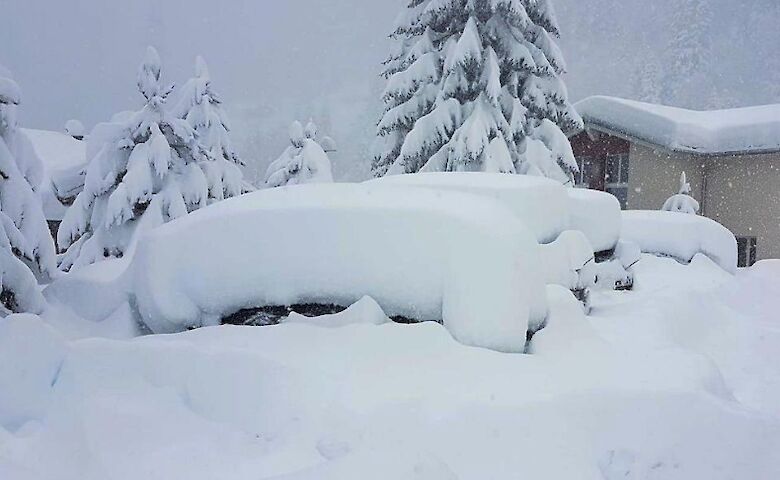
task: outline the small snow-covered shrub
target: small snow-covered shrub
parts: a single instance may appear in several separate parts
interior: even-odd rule
[[[728,272],[735,273],[737,266],[737,243],[733,234],[725,227],[715,221],[705,217],[665,211],[628,210],[622,212],[622,228],[621,239],[636,243],[642,252],[672,257],[687,264],[698,253],[704,254]]]
[[[664,211],[670,211],[690,214],[694,215],[698,213],[700,207],[698,202],[694,198],[690,196],[691,191],[691,187],[686,178],[685,172],[682,172],[680,179],[680,186],[678,194],[672,196],[666,200],[661,209]]]
[[[400,185],[460,191],[490,197],[499,201],[516,214],[534,234],[538,242],[545,243],[555,240],[562,231],[566,229],[568,201],[565,188],[554,180],[530,176],[474,172],[434,172],[414,174],[385,176],[368,182],[383,185]],[[452,205],[456,210],[459,205]]]
[[[10,312],[28,312],[39,313],[43,308],[44,300],[38,289],[37,278],[48,280],[56,271],[54,245],[44,216],[40,197],[36,192],[43,180],[43,166],[29,139],[17,124],[16,109],[21,100],[21,93],[17,84],[12,80],[0,77],[0,314],[4,315]]]
[[[620,237],[621,227],[621,211],[619,202],[613,195],[600,191],[587,189],[571,188],[565,190],[568,196],[568,229],[582,231],[596,252],[608,251],[615,248]]]
[[[475,195],[410,188],[371,185],[333,184],[268,189],[221,202],[148,232],[141,240],[131,266],[132,290],[144,322],[155,332],[170,332],[217,323],[223,315],[252,306],[304,303],[333,303],[346,306],[369,294],[387,314],[423,320],[440,320],[456,339],[467,344],[507,351],[523,351],[529,324],[540,324],[547,314],[534,237],[510,211],[495,201]]]
[[[265,178],[265,186],[270,187],[311,183],[329,183],[333,181],[330,161],[322,146],[316,140],[316,126],[313,122],[309,122],[304,130],[300,122],[296,121],[290,125],[289,132],[291,146],[287,147],[280,157],[269,165]]]

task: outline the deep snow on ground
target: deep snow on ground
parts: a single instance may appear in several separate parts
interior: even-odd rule
[[[65,339],[60,334],[69,321],[61,319],[54,328],[30,316],[12,316],[0,322],[0,478],[25,479],[265,479],[460,479],[527,478],[560,479],[768,479],[780,476],[780,299],[780,262],[762,262],[731,277],[701,255],[685,266],[671,259],[644,256],[637,266],[635,292],[596,293],[591,317],[569,316],[571,335],[553,335],[553,325],[534,355],[508,354],[460,345],[437,323],[406,325],[377,322],[375,309],[354,308],[352,322],[342,314],[335,329],[294,321],[270,327],[213,326],[175,335],[148,336],[127,340],[99,338]],[[567,312],[564,294],[550,295],[553,312]]]

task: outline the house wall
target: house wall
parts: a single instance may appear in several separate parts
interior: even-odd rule
[[[666,199],[678,190],[680,172],[685,171],[692,188],[692,196],[700,202],[703,214],[723,224],[737,236],[755,236],[757,240],[757,259],[780,258],[780,154],[752,155],[733,157],[704,157],[658,150],[638,144],[631,144],[630,156],[628,209],[660,209]],[[702,193],[703,181],[706,174],[706,194]]]
[[[757,259],[780,258],[780,153],[761,155],[749,155],[737,157],[720,157],[707,159],[707,180],[706,215],[727,227],[737,236],[757,236]]]
[[[680,174],[685,171],[688,181],[691,185],[693,197],[700,200],[702,196],[702,189],[704,169],[704,163],[702,159],[686,154],[657,150],[632,142],[629,157],[629,187],[627,205],[627,209],[641,209],[658,210],[671,195],[678,193]]]

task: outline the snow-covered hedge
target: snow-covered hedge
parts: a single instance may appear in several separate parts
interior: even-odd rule
[[[596,252],[614,249],[620,237],[621,225],[621,211],[619,202],[613,195],[600,191],[587,189],[571,188],[566,190],[568,197],[569,222],[568,229],[582,231]]]
[[[338,184],[297,186],[266,190],[221,202],[150,231],[141,238],[131,267],[132,289],[144,321],[155,332],[171,332],[219,322],[221,317],[244,307],[312,302],[348,305],[369,294],[387,314],[420,319],[440,319],[456,339],[464,343],[507,351],[522,351],[529,322],[539,324],[546,314],[546,304],[533,235],[510,211],[497,202],[481,196],[424,189],[370,185]]]
[[[560,183],[546,178],[524,175],[472,172],[439,172],[399,175],[390,175],[369,181],[371,183],[425,187],[447,190],[454,190],[496,198],[518,216],[534,234],[538,242],[543,243],[551,242],[566,228],[567,206],[566,189]],[[452,209],[459,209],[460,205],[453,205]]]
[[[675,212],[658,211],[630,210],[622,212],[622,228],[621,239],[636,243],[642,252],[668,256],[687,263],[698,253],[706,255],[726,271],[735,274],[737,266],[737,244],[734,235],[725,227],[715,221],[705,217]]]

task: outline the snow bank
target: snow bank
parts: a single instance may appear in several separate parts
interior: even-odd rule
[[[570,291],[558,285],[547,285],[546,292],[549,308],[549,314],[544,328],[535,333],[529,347],[529,353],[547,355],[565,355],[590,349],[607,349],[607,343],[596,333],[583,312],[582,306]]]
[[[540,254],[547,284],[559,285],[569,290],[575,290],[589,288],[595,284],[595,262],[593,249],[584,234],[579,231],[568,230],[561,233],[555,241],[549,244],[540,245]]]
[[[376,301],[369,296],[365,296],[340,313],[309,317],[293,312],[281,323],[292,323],[307,324],[331,328],[340,327],[352,324],[364,324],[379,325],[390,321]]]
[[[614,196],[608,193],[595,190],[575,188],[570,188],[565,190],[568,195],[568,202],[569,220],[568,229],[582,231],[596,252],[604,251],[613,249],[619,240],[621,228],[621,211],[619,202]]]
[[[127,258],[108,260],[89,265],[56,279],[45,288],[43,293],[48,302],[67,306],[76,314],[90,321],[96,322],[105,319],[113,312],[128,300],[129,278],[125,273],[129,262]]]
[[[622,212],[622,229],[621,238],[639,245],[641,252],[669,256],[686,263],[690,262],[698,252],[707,256],[729,273],[735,273],[737,266],[737,244],[734,235],[726,228],[713,220],[705,217],[674,212],[660,211],[629,210]]]
[[[441,325],[430,323],[415,325],[349,325],[336,330],[289,323],[265,328],[221,326],[172,335],[148,336],[129,341],[93,339],[70,342],[44,413],[13,434],[0,429],[3,451],[0,460],[1,477],[17,480],[61,478],[86,480],[119,479],[215,479],[229,473],[230,479],[453,479],[511,478],[520,470],[532,478],[600,480],[618,478],[765,478],[780,467],[780,459],[771,454],[780,437],[777,419],[740,407],[716,383],[717,372],[706,358],[679,351],[619,351],[593,345],[586,356],[576,354],[584,336],[578,335],[541,349],[538,355],[507,355],[458,345]],[[0,365],[11,363],[6,349],[0,349]],[[24,338],[34,346],[46,333]],[[623,476],[607,476],[602,472],[618,472]],[[570,293],[557,289],[562,298]]]
[[[473,172],[437,172],[400,175],[390,175],[369,181],[369,183],[425,187],[479,194],[497,199],[518,216],[534,233],[538,242],[543,243],[551,242],[566,228],[567,208],[566,188],[556,181],[541,177],[509,174]],[[455,210],[460,205],[452,205]]]
[[[44,170],[42,184],[40,191],[47,220],[61,220],[67,207],[62,204],[61,200],[75,197],[81,190],[84,184],[87,161],[86,154],[86,142],[77,140],[70,136],[62,133],[52,131],[29,129],[20,129],[30,140],[36,153],[43,163]]]
[[[132,265],[131,289],[144,320],[154,332],[170,332],[219,322],[221,316],[250,306],[285,305],[310,302],[349,305],[367,294],[374,298],[388,315],[399,315],[421,320],[440,319],[457,340],[467,344],[511,351],[522,351],[529,322],[540,322],[547,315],[534,238],[510,211],[497,202],[480,196],[415,188],[340,184],[285,187],[257,192],[221,202],[149,232],[140,240]]]
[[[780,150],[780,104],[711,111],[695,111],[604,96],[593,96],[579,102],[574,106],[587,124],[622,133],[671,150],[702,154],[723,154],[749,152],[755,153]]]
[[[65,341],[55,330],[45,324],[36,314],[12,314],[0,320],[0,427],[12,430],[16,429],[29,420],[41,418],[46,410],[53,383],[59,371],[66,350]]]

